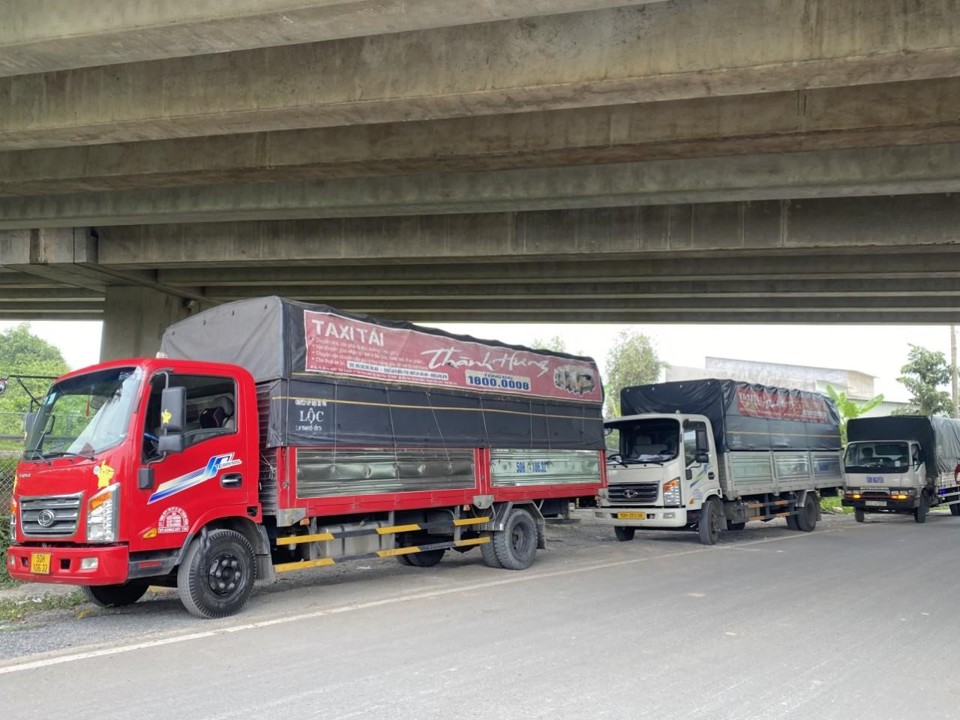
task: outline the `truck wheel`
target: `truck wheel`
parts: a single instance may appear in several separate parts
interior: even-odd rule
[[[496,532],[493,537],[494,549],[498,560],[503,568],[514,570],[522,570],[528,568],[533,562],[537,548],[537,530],[536,523],[530,513],[525,510],[517,508],[512,510],[507,517],[503,531]]]
[[[445,549],[435,549],[411,554],[398,556],[398,558],[404,564],[416,567],[432,567],[438,564],[443,557],[446,551]]]
[[[819,502],[815,493],[807,492],[803,506],[796,517],[798,529],[804,532],[812,532],[817,525],[819,512]]]
[[[798,531],[800,529],[799,526],[797,517],[798,517],[797,513],[787,515],[786,520],[787,525],[790,530]]]
[[[865,523],[865,511],[861,508],[854,508],[854,517],[856,522],[861,523]]]
[[[256,570],[254,552],[248,540],[239,532],[227,529],[216,529],[192,542],[178,570],[177,581],[178,593],[182,603],[191,614],[203,618],[219,618],[235,614],[245,605],[253,588]]]
[[[925,492],[921,492],[918,505],[913,512],[916,523],[925,523],[929,506],[929,500]]]
[[[614,528],[616,539],[621,542],[631,541],[634,540],[636,528],[632,527],[618,526]]]
[[[489,534],[489,542],[480,545],[481,554],[484,564],[488,567],[496,569],[503,569],[503,566],[500,562],[496,554],[493,537],[493,534]]]
[[[122,584],[99,586],[85,586],[81,589],[87,601],[104,608],[117,608],[133,604],[139,600],[146,592],[149,584],[141,582],[129,582]]]
[[[960,516],[960,503],[954,503],[949,506],[951,515],[956,516]]]
[[[719,538],[721,520],[720,515],[719,501],[715,497],[711,497],[706,502],[702,508],[698,525],[699,537],[700,542],[705,545],[712,545],[716,544]]]

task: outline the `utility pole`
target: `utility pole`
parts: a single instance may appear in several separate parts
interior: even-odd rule
[[[955,325],[951,324],[950,329],[951,365],[952,399],[953,404],[952,411],[952,417],[956,418],[960,416],[960,407],[958,395],[958,379],[957,356],[957,349]]]

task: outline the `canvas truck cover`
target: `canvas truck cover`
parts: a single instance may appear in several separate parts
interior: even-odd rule
[[[837,450],[841,447],[839,417],[835,406],[829,398],[816,393],[752,384],[732,380],[707,379],[661,383],[623,388],[621,392],[621,416],[651,413],[672,413],[700,414],[706,416],[712,424],[718,452],[760,450]]]
[[[460,336],[409,323],[384,320],[271,296],[224,304],[172,325],[164,334],[160,348],[168,357],[230,363],[242,366],[254,376],[268,409],[265,443],[269,446],[296,445],[553,448],[562,449],[603,449],[602,388],[598,369],[593,359]]]
[[[847,424],[848,442],[882,440],[918,441],[925,454],[928,477],[945,474],[952,474],[960,459],[960,420],[948,418],[905,415],[867,418],[857,418],[849,420]]]

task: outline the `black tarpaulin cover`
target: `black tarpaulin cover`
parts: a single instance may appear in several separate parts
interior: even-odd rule
[[[269,446],[304,445],[600,449],[604,447],[601,409],[603,397],[598,369],[592,359],[451,334],[439,330],[339,311],[324,305],[308,305],[273,296],[235,302],[213,308],[171,326],[164,334],[160,350],[169,357],[237,364],[250,371],[260,386],[261,403],[266,403],[265,443]]]
[[[651,413],[680,413],[704,415],[711,421],[718,452],[757,450],[835,450],[841,447],[838,413],[832,401],[825,396],[815,393],[719,379],[707,379],[652,384],[623,388],[621,392],[621,416]]]
[[[889,440],[916,441],[921,444],[926,460],[928,478],[938,474],[952,473],[960,460],[960,420],[948,418],[907,415],[866,418],[857,418],[849,420],[847,424],[847,437],[849,442],[880,440]]]

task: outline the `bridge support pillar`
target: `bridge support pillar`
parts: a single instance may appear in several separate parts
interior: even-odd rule
[[[106,287],[103,329],[100,354],[101,361],[130,357],[153,357],[159,349],[163,332],[169,325],[187,317],[190,313],[182,298],[170,295],[150,288],[127,286]]]

